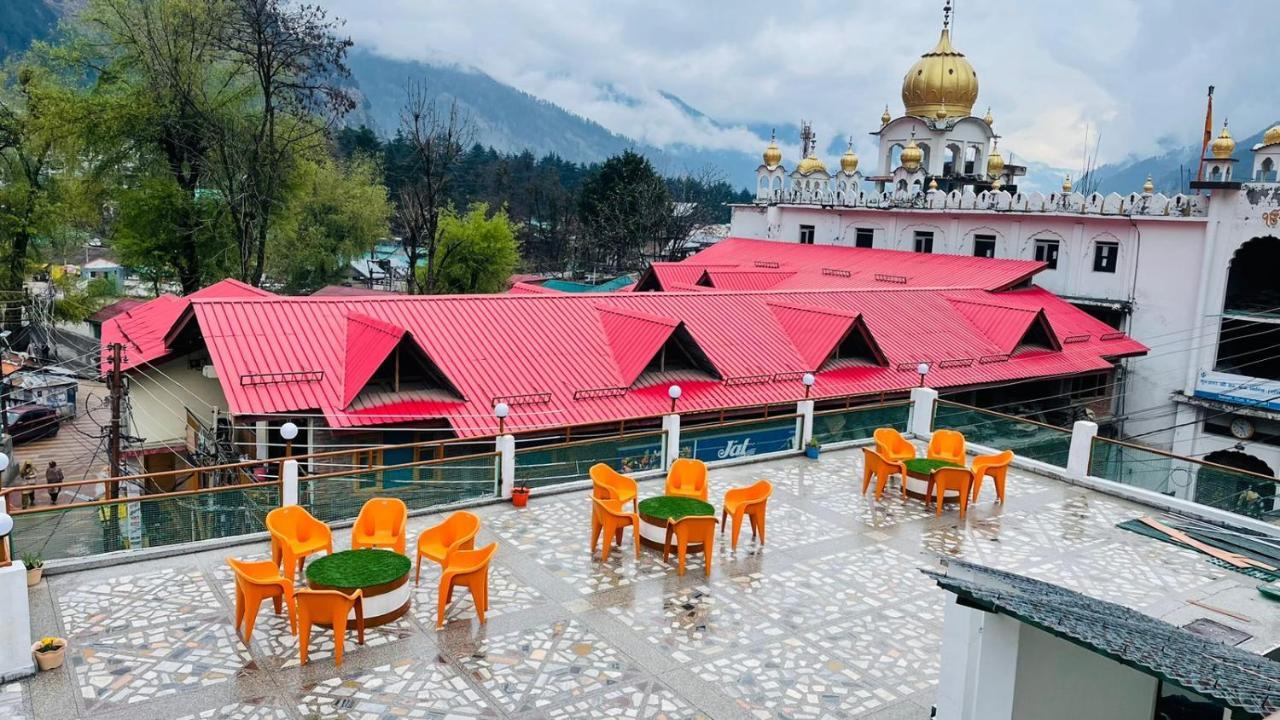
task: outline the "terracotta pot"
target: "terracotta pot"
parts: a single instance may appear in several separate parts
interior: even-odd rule
[[[27,586],[30,587],[37,585],[42,578],[43,569],[41,566],[36,568],[31,568],[27,570]]]
[[[520,489],[518,488],[513,490],[512,497],[512,502],[515,507],[525,507],[527,503],[529,495],[529,489]]]
[[[55,644],[56,649],[44,652],[39,652],[40,644],[39,642],[32,644],[32,651],[34,658],[40,670],[45,671],[52,670],[61,667],[65,661],[66,641],[59,638]]]

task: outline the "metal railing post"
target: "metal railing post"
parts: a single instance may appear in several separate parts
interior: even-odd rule
[[[506,499],[511,498],[515,480],[515,435],[505,434],[496,437],[496,450],[499,454],[498,459],[499,466],[497,496]]]
[[[1069,476],[1076,479],[1082,479],[1088,476],[1090,472],[1090,463],[1093,441],[1098,431],[1098,424],[1088,421],[1078,421],[1073,424],[1067,464],[1067,471]]]
[[[918,437],[927,439],[932,435],[934,412],[938,397],[937,391],[927,387],[918,387],[911,390],[911,403],[908,422],[908,431]]]
[[[668,470],[672,464],[679,456],[680,432],[680,415],[672,413],[663,416],[662,428],[666,435],[666,452],[663,461],[663,471]]]

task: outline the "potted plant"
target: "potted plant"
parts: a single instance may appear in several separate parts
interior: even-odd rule
[[[37,553],[24,553],[21,559],[27,570],[27,583],[28,587],[34,586],[39,583],[42,577],[43,569],[43,561],[41,556]]]
[[[53,670],[63,665],[65,659],[66,639],[54,637],[44,637],[32,646],[32,651],[37,664],[41,671]]]
[[[526,483],[518,482],[513,486],[512,495],[512,502],[515,507],[525,507],[530,493],[530,489]]]
[[[820,442],[815,438],[811,438],[806,447],[805,454],[809,459],[818,459],[819,457],[821,446]]]

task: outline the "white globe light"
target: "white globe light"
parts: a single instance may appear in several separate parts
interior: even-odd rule
[[[922,375],[926,375],[930,369],[930,365],[927,363],[920,363],[917,368],[918,374]]]
[[[805,373],[802,378],[802,383],[806,386],[814,386],[816,379],[814,373]]]
[[[668,392],[669,397],[673,400],[678,399],[682,394],[682,389],[677,385],[670,385]]]
[[[280,426],[280,436],[287,441],[292,441],[299,435],[299,427],[294,422],[287,422]]]
[[[494,416],[500,419],[504,419],[508,417],[510,412],[508,404],[503,402],[499,402],[494,407]]]
[[[14,525],[13,518],[6,513],[0,513],[0,538],[7,536],[12,532]]]
[[[0,453],[0,473],[7,469],[10,463],[9,457],[4,453]]]

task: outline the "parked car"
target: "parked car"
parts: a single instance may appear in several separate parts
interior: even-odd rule
[[[60,429],[59,420],[55,409],[35,404],[28,404],[9,408],[6,412],[7,429],[15,445],[21,443],[57,435]]]

